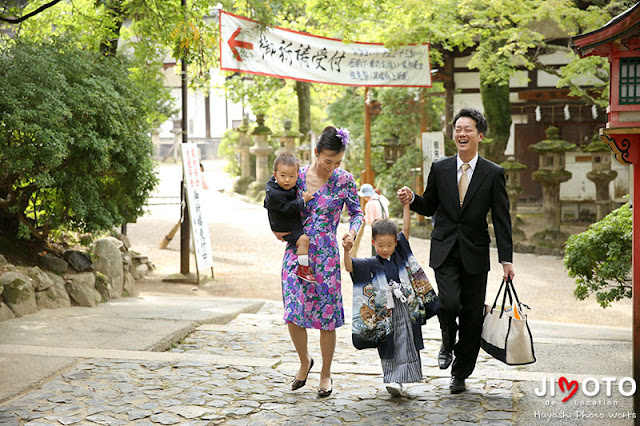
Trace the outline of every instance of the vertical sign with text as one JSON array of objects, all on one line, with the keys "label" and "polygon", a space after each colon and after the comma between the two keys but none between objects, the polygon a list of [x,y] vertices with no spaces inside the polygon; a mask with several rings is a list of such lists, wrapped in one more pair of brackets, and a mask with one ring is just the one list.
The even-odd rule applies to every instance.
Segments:
[{"label": "vertical sign with text", "polygon": [[181,148],[182,159],[184,174],[184,183],[192,233],[193,243],[196,259],[196,268],[203,269],[213,266],[213,260],[209,229],[204,209],[203,196],[203,179],[200,167],[197,144],[193,143],[182,143]]},{"label": "vertical sign with text", "polygon": [[445,156],[444,139],[444,133],[440,130],[435,132],[426,132],[422,133],[423,166],[424,176],[428,176],[432,163],[440,158]]}]

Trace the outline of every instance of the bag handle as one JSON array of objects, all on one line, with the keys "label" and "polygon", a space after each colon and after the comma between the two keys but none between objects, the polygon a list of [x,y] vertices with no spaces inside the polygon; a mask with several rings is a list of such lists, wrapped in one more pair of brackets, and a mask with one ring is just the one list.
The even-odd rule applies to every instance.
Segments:
[{"label": "bag handle", "polygon": [[508,277],[507,282],[507,286],[513,294],[514,296],[519,309],[522,311],[523,306],[527,308],[528,309],[532,309],[527,305],[525,304],[520,301],[511,278],[512,277]]},{"label": "bag handle", "polygon": [[505,284],[505,281],[503,280],[497,293],[494,301],[490,311],[492,314],[497,304],[498,299],[502,291]]},{"label": "bag handle", "polygon": [[[507,280],[502,280],[500,287],[496,295],[496,297],[490,311],[492,314],[497,304],[499,298],[502,292],[502,303],[501,307],[500,318],[501,318],[505,311],[505,306],[508,294],[509,298],[509,303],[513,306],[513,301],[512,290],[516,294],[511,280],[509,276]],[[516,300],[518,304],[520,303],[516,296]]]},{"label": "bag handle", "polygon": [[379,203],[381,208],[382,216],[383,219],[387,219],[387,214],[385,210],[384,206],[379,198],[378,197],[378,201]]}]

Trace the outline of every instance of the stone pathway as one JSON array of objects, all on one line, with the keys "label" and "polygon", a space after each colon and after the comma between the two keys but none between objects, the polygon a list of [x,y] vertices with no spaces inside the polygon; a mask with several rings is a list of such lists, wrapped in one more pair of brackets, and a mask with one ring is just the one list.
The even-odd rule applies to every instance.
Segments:
[{"label": "stone pathway", "polygon": [[[320,357],[317,331],[309,332],[309,348],[317,363],[305,387],[294,392],[289,388],[297,367],[297,359],[281,317],[281,305],[268,301],[258,314],[242,314],[226,325],[203,324],[166,353],[166,360],[149,351],[149,359],[140,359],[139,351],[134,359],[101,357],[86,359],[33,391],[0,405],[0,424],[19,425],[99,424],[108,425],[164,425],[179,424],[192,425],[223,424],[236,425],[379,424],[492,424],[513,424],[519,395],[517,382],[508,379],[484,378],[468,379],[468,392],[452,396],[448,389],[449,376],[437,369],[435,357],[440,344],[436,321],[424,327],[426,349],[422,353],[425,379],[409,388],[409,398],[393,398],[386,392],[382,380],[380,364],[375,350],[356,351],[351,345],[349,325],[339,329],[334,368],[334,393],[325,399],[317,397]],[[487,372],[496,371],[496,377],[509,368],[481,354],[478,369],[484,371],[482,377],[492,377]]]}]

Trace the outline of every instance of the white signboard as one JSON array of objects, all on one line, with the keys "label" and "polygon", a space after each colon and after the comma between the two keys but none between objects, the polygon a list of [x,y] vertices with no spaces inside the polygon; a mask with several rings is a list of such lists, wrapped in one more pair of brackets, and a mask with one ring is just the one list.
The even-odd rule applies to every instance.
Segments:
[{"label": "white signboard", "polygon": [[208,224],[204,210],[203,195],[203,181],[198,154],[197,144],[193,143],[180,143],[184,175],[184,183],[187,196],[187,205],[188,205],[197,269],[204,269],[209,267],[213,267],[213,258]]},{"label": "white signboard", "polygon": [[444,137],[444,133],[440,130],[435,132],[426,132],[422,133],[423,166],[424,175],[426,180],[431,168],[432,163],[438,159],[445,156]]},{"label": "white signboard", "polygon": [[431,72],[429,58],[429,45],[409,45],[391,50],[380,44],[368,43],[346,43],[342,41],[279,28],[263,28],[255,21],[225,12],[220,12],[220,52],[221,70],[240,72],[311,82],[353,86],[386,86],[431,87]]}]

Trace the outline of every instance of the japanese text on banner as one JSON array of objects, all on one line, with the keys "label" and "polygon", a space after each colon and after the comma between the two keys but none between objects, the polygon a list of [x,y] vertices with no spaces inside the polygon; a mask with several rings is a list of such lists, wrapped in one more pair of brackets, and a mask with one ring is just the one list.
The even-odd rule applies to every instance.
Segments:
[{"label": "japanese text on banner", "polygon": [[313,82],[357,86],[398,86],[431,87],[431,75],[428,44],[403,46],[393,51],[381,45],[369,43],[345,43],[341,41],[278,28],[261,29],[257,22],[222,11],[220,15],[221,69]]}]

